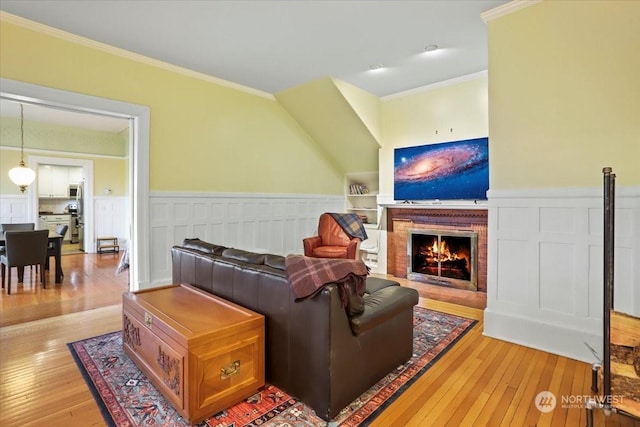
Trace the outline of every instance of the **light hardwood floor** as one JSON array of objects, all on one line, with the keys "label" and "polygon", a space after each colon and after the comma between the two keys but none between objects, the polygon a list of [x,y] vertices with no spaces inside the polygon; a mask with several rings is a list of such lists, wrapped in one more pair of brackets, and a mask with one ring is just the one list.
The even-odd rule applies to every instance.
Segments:
[{"label": "light hardwood floor", "polygon": [[81,254],[62,255],[62,264],[64,276],[62,284],[56,284],[54,280],[53,261],[52,267],[47,273],[45,290],[38,282],[34,275],[30,274],[30,270],[26,269],[24,283],[17,284],[17,276],[16,269],[12,268],[12,295],[7,295],[5,288],[0,295],[0,327],[106,306],[120,303],[122,299],[122,293],[128,290],[128,269],[116,275],[116,268],[120,258],[118,254]]},{"label": "light hardwood floor", "polygon": [[[99,255],[70,255],[63,257],[64,283],[43,291],[29,282],[9,297],[3,292],[0,305],[3,325],[0,329],[0,426],[101,426],[106,424],[67,347],[67,343],[121,329],[121,293],[127,289],[126,274],[115,276],[116,256]],[[566,409],[559,406],[553,411],[544,415],[535,408],[534,398],[539,392],[547,390],[558,396],[580,396],[590,394],[590,365],[547,353],[508,343],[483,336],[482,309],[435,300],[439,293],[430,291],[430,298],[420,298],[420,306],[475,319],[479,322],[458,343],[378,417],[372,426],[586,426],[585,412],[582,408]],[[601,411],[595,411],[595,426],[629,426],[640,427],[640,423],[616,414],[606,418]],[[404,285],[422,288],[421,284],[402,281]],[[442,299],[459,298],[446,293]],[[40,320],[26,320],[45,316]]]}]

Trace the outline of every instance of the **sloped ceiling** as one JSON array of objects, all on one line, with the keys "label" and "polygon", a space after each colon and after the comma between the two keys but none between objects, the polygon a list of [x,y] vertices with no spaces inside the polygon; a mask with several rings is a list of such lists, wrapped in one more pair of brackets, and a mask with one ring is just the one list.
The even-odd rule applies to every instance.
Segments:
[{"label": "sloped ceiling", "polygon": [[277,93],[275,98],[301,126],[310,135],[345,174],[359,172],[378,171],[378,156],[380,132],[380,102],[379,98],[360,89],[341,81],[327,77]]}]

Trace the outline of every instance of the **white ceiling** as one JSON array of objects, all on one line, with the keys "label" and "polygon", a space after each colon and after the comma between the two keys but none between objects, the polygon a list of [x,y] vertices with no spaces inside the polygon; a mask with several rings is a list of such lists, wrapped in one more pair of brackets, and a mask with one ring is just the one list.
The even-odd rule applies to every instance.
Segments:
[{"label": "white ceiling", "polygon": [[[255,0],[250,1],[180,0],[1,0],[0,7],[3,11],[103,43],[272,94],[326,76],[335,77],[381,97],[488,69],[486,27],[479,14],[503,4],[508,0],[421,0],[405,1],[327,0],[289,1]],[[383,64],[386,68],[375,72],[368,70],[371,64]],[[423,52],[430,43],[441,47],[434,52]]]}]

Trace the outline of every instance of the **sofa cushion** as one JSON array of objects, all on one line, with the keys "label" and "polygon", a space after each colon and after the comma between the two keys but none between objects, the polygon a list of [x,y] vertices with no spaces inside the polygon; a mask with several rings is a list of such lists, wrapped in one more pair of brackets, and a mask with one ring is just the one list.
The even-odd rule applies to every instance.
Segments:
[{"label": "sofa cushion", "polygon": [[252,252],[242,250],[238,249],[229,248],[222,251],[222,256],[228,258],[239,261],[251,264],[259,265],[263,265],[265,258],[265,254],[260,254]]},{"label": "sofa cushion", "polygon": [[184,239],[183,246],[189,248],[198,250],[206,253],[215,255],[220,256],[226,248],[226,247],[210,243],[203,241],[198,238],[192,238],[190,239]]},{"label": "sofa cushion", "polygon": [[369,276],[366,280],[366,294],[372,294],[376,292],[381,289],[385,288],[389,286],[400,286],[400,283],[394,280],[390,280],[382,278],[375,277]]},{"label": "sofa cushion", "polygon": [[264,260],[264,264],[270,267],[280,270],[285,270],[285,257],[279,255],[267,254],[266,255]]}]

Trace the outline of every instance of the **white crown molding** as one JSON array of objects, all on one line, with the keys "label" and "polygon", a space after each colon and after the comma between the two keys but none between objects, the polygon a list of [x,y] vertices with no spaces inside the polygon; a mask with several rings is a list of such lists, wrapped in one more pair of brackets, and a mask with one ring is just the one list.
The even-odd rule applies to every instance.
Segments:
[{"label": "white crown molding", "polygon": [[[122,160],[126,160],[130,158],[128,154],[122,156],[103,154],[91,153],[71,152],[58,150],[54,150],[33,148],[24,148],[24,153],[51,154],[56,156],[80,158],[100,158]],[[0,145],[0,151],[21,151],[21,147],[7,146]]]},{"label": "white crown molding", "polygon": [[541,2],[543,0],[515,0],[497,7],[482,13],[481,17],[485,23],[495,19],[501,17],[519,10]]},{"label": "white crown molding", "polygon": [[265,98],[275,100],[274,95],[266,92],[191,70],[138,54],[61,30],[41,24],[0,10],[0,21],[9,23],[50,36],[98,50],[124,58],[189,77],[198,79]]},{"label": "white crown molding", "polygon": [[400,92],[382,97],[380,101],[386,101],[394,99],[417,94],[423,92],[458,84],[465,82],[487,78],[488,74],[487,70],[482,71],[462,76],[446,80]]}]

